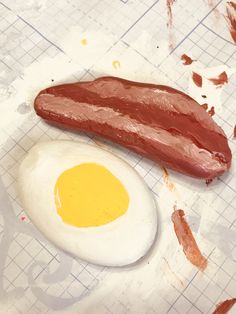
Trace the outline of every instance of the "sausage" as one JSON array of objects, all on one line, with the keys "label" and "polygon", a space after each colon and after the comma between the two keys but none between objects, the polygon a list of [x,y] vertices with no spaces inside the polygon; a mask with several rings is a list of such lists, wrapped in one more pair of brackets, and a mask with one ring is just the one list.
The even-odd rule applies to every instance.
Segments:
[{"label": "sausage", "polygon": [[184,93],[173,88],[161,85],[141,83],[114,77],[102,77],[92,81],[72,83],[47,88],[41,91],[37,96],[34,103],[34,107],[37,114],[45,119],[63,126],[71,127],[81,131],[90,132],[110,140],[136,152],[166,167],[190,176],[209,180],[222,174],[230,167],[232,157],[225,133],[196,101]]}]

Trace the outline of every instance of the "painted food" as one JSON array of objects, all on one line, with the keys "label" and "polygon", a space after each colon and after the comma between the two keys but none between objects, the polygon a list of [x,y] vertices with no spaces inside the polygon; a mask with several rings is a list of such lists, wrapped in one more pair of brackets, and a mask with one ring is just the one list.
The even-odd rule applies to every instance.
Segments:
[{"label": "painted food", "polygon": [[155,238],[157,227],[157,216],[155,203],[150,191],[142,179],[133,168],[121,159],[106,151],[86,144],[67,141],[53,141],[38,144],[31,149],[21,164],[19,171],[19,186],[22,205],[32,221],[45,236],[59,247],[68,252],[92,263],[110,266],[120,266],[133,263],[143,257],[150,248]]},{"label": "painted food", "polygon": [[124,146],[159,163],[163,166],[196,178],[209,179],[219,176],[229,169],[232,156],[225,133],[199,104],[189,96],[175,89],[166,86],[134,82],[114,77],[103,77],[93,81],[68,84],[47,88],[39,93],[35,100],[34,106],[37,114],[48,121],[80,130],[94,133]]}]

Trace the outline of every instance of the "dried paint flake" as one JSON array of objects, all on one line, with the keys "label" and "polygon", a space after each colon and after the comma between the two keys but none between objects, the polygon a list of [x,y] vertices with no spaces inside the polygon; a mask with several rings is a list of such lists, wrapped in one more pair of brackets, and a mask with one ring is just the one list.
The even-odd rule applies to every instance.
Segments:
[{"label": "dried paint flake", "polygon": [[210,78],[209,81],[211,81],[214,85],[218,86],[222,86],[227,83],[228,83],[228,77],[226,72],[224,71],[215,78]]},{"label": "dried paint flake", "polygon": [[184,53],[181,57],[181,61],[182,60],[184,65],[189,65],[193,63],[194,61],[192,58],[185,54]]},{"label": "dried paint flake", "polygon": [[198,74],[195,72],[193,72],[192,75],[192,79],[196,86],[200,87],[201,89],[202,85],[202,76]]}]

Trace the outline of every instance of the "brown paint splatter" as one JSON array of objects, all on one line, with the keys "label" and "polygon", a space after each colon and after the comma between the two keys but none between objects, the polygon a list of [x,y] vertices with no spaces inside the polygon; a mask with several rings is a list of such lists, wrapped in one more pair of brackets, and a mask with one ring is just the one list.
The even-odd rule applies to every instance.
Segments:
[{"label": "brown paint splatter", "polygon": [[233,40],[236,44],[236,3],[235,3],[231,1],[226,3],[226,19],[228,23],[230,33]]},{"label": "brown paint splatter", "polygon": [[207,187],[212,181],[213,183],[213,179],[207,179],[206,182]]},{"label": "brown paint splatter", "polygon": [[201,106],[204,110],[208,110],[208,104],[206,103],[202,104]]},{"label": "brown paint splatter", "polygon": [[213,313],[214,314],[224,314],[228,313],[228,311],[232,308],[235,303],[236,305],[236,298],[232,298],[234,299],[230,299],[222,302],[218,304],[218,305]]},{"label": "brown paint splatter", "polygon": [[202,76],[198,74],[195,72],[193,72],[192,75],[192,79],[196,86],[200,87],[201,89],[202,85]]},{"label": "brown paint splatter", "polygon": [[184,65],[188,65],[192,64],[195,60],[191,59],[191,57],[187,56],[189,55],[184,54],[181,56],[181,60],[182,60]]},{"label": "brown paint splatter", "polygon": [[224,71],[215,78],[210,78],[209,81],[210,81],[215,85],[217,86],[221,86],[225,84],[226,83],[228,83],[228,77],[226,72]]},{"label": "brown paint splatter", "polygon": [[165,262],[168,270],[171,276],[178,281],[181,285],[182,286],[184,286],[184,282],[183,281],[171,268],[168,261],[164,256],[163,259]]},{"label": "brown paint splatter", "polygon": [[212,106],[208,112],[209,115],[211,116],[215,115],[215,113],[214,106]]},{"label": "brown paint splatter", "polygon": [[83,46],[87,45],[88,43],[86,38],[83,38],[80,42]]},{"label": "brown paint splatter", "polygon": [[205,95],[200,95],[204,98],[207,98],[207,96]]},{"label": "brown paint splatter", "polygon": [[180,209],[176,209],[176,206],[174,206],[174,211],[171,217],[172,221],[174,225],[174,229],[180,245],[183,247],[183,250],[187,258],[190,262],[201,270],[204,271],[207,266],[208,263],[206,258],[202,255],[194,238],[191,230],[184,216],[186,216],[185,215],[184,211]]},{"label": "brown paint splatter", "polygon": [[236,139],[236,126],[235,124],[234,131],[234,139]]},{"label": "brown paint splatter", "polygon": [[174,192],[176,190],[175,185],[171,182],[169,174],[166,168],[163,167],[163,179],[166,186],[169,190],[169,191]]},{"label": "brown paint splatter", "polygon": [[119,61],[118,60],[115,60],[112,62],[112,66],[116,69],[120,68],[120,66],[121,66]]}]

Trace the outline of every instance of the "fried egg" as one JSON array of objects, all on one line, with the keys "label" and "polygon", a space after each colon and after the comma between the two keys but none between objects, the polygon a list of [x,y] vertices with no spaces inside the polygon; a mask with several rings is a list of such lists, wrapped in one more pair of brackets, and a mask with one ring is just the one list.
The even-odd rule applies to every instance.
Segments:
[{"label": "fried egg", "polygon": [[136,171],[124,161],[111,153],[88,144],[66,141],[53,141],[36,144],[27,154],[20,166],[18,182],[20,195],[23,208],[37,228],[50,240],[59,247],[75,256],[92,263],[107,266],[121,266],[133,263],[143,257],[152,245],[156,235],[158,223],[156,205],[152,195],[146,184]]}]

